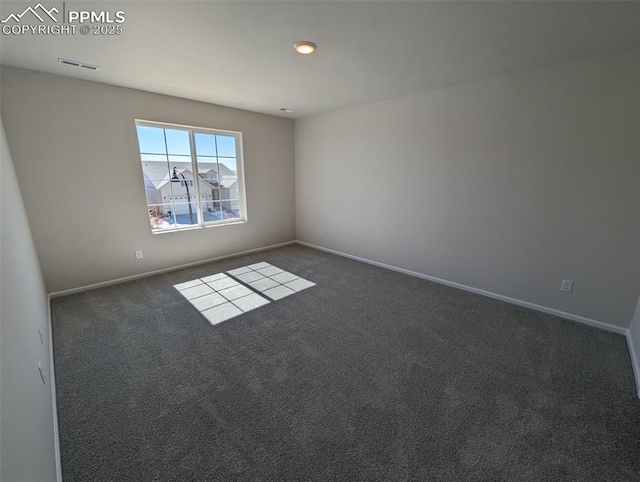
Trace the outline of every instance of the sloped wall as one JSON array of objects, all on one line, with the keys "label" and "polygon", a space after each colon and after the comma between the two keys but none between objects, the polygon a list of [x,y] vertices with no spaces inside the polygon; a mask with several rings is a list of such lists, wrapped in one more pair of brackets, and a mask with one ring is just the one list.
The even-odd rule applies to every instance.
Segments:
[{"label": "sloped wall", "polygon": [[[42,481],[56,481],[56,475],[52,399],[48,313],[48,300],[25,211],[3,125],[0,118],[0,144],[1,180],[0,218],[1,226],[0,257],[1,270],[0,289],[0,407],[0,478],[3,482]],[[42,384],[37,362],[41,362],[46,384]],[[42,331],[44,344],[40,339],[38,329]]]}]

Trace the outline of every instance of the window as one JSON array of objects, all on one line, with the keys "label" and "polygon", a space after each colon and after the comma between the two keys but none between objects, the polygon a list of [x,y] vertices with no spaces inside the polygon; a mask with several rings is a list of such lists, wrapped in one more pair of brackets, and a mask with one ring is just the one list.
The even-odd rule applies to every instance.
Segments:
[{"label": "window", "polygon": [[241,133],[158,123],[145,121],[136,121],[136,125],[149,218],[152,232],[160,232],[246,221]]}]

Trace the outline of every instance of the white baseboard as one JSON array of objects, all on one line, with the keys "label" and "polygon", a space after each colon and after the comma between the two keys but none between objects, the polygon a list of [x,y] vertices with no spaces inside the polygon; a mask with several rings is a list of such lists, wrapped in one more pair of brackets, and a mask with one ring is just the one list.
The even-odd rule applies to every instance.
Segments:
[{"label": "white baseboard", "polygon": [[171,267],[138,274],[101,282],[70,289],[49,293],[50,298],[54,298],[95,289],[125,282],[148,277],[160,274],[222,260],[260,252],[290,245],[297,244],[295,240],[282,243],[276,244],[221,256],[193,262]]},{"label": "white baseboard", "polygon": [[54,452],[56,467],[56,482],[62,482],[61,454],[60,450],[59,433],[56,392],[55,373],[54,361],[52,328],[51,305],[51,298],[49,295],[47,303],[48,307],[48,325],[49,353],[50,375],[51,398],[52,402],[53,420]]},{"label": "white baseboard", "polygon": [[298,244],[334,254],[405,274],[453,287],[484,296],[496,299],[510,303],[581,323],[626,336],[628,329],[604,322],[569,313],[502,295],[458,283],[445,280],[417,272],[382,263],[346,253],[316,245],[302,241],[296,241]]}]

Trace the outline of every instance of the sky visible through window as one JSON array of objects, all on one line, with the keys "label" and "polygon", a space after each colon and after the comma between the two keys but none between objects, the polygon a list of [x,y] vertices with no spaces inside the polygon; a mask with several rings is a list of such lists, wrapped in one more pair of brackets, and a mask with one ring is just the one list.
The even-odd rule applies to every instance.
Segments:
[{"label": "sky visible through window", "polygon": [[[188,131],[177,129],[168,129],[145,126],[137,126],[138,138],[142,161],[157,161],[166,162],[168,157],[169,162],[190,162],[191,150]],[[198,163],[213,163],[218,162],[233,171],[237,171],[236,151],[235,138],[231,136],[218,135],[195,132],[194,137]]]}]

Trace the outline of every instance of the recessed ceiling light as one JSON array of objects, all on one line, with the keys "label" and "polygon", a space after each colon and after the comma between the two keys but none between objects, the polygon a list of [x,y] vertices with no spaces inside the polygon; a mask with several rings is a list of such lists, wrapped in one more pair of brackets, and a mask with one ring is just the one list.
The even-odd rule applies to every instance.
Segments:
[{"label": "recessed ceiling light", "polygon": [[303,55],[307,55],[311,54],[316,50],[317,46],[315,43],[308,41],[299,41],[294,44],[294,49],[299,53]]},{"label": "recessed ceiling light", "polygon": [[281,107],[276,110],[286,113],[292,113],[295,111],[289,108]]}]

